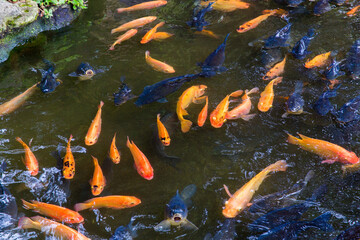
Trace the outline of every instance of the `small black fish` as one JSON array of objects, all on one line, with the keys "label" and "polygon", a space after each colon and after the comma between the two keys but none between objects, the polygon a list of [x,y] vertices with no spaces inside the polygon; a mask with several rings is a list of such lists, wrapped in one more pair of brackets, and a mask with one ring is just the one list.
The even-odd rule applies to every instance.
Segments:
[{"label": "small black fish", "polygon": [[290,36],[290,32],[292,24],[290,23],[284,27],[276,31],[276,33],[265,40],[265,44],[264,47],[268,49],[271,48],[283,47],[287,46],[286,42],[289,38]]},{"label": "small black fish", "polygon": [[132,226],[133,220],[131,220],[129,224],[126,226],[121,226],[117,228],[112,236],[109,240],[132,240],[132,239],[137,237],[136,230],[135,231],[133,224]]},{"label": "small black fish", "polygon": [[40,71],[42,76],[42,78],[41,82],[37,85],[41,90],[44,93],[49,93],[55,90],[55,89],[61,82],[62,81],[57,79],[58,74],[54,74],[55,66],[55,64],[47,60],[43,59],[44,63],[47,65],[47,69],[46,70],[40,69],[37,70]]},{"label": "small black fish", "polygon": [[174,196],[166,206],[165,211],[165,217],[167,218],[154,227],[155,231],[169,231],[171,226],[179,226],[183,227],[187,229],[196,230],[198,229],[194,224],[187,220],[188,211],[188,207],[190,204],[190,198],[195,194],[196,190],[196,185],[192,184],[184,188],[180,195],[178,190],[175,196]]},{"label": "small black fish", "polygon": [[349,50],[346,62],[346,67],[353,79],[355,79],[359,78],[360,74],[360,39],[359,39],[355,41],[355,42]]},{"label": "small black fish", "polygon": [[126,102],[131,99],[135,98],[136,96],[130,92],[132,91],[128,86],[128,85],[124,83],[124,81],[125,77],[121,77],[121,81],[122,83],[120,87],[119,86],[119,90],[117,93],[113,93],[114,98],[114,102],[115,106],[118,106]]},{"label": "small black fish", "polygon": [[329,0],[319,0],[315,5],[313,10],[314,14],[319,16],[320,15],[325,13],[331,10],[331,4],[330,6]]},{"label": "small black fish", "polygon": [[78,77],[80,81],[81,80],[87,80],[92,78],[98,71],[95,70],[90,64],[86,62],[82,62],[78,67],[75,72],[70,73],[69,76],[74,77]]},{"label": "small black fish", "polygon": [[234,240],[237,235],[235,229],[235,224],[236,220],[233,218],[228,218],[224,220],[225,221],[221,224],[221,228],[213,237],[209,232],[204,238],[204,240]]},{"label": "small black fish", "polygon": [[298,115],[302,113],[303,113],[304,100],[302,97],[301,92],[302,94],[303,82],[301,81],[297,81],[295,85],[295,89],[292,95],[291,94],[286,104],[286,113],[281,116],[283,117],[287,117],[287,115],[291,114]]},{"label": "small black fish", "polygon": [[360,118],[359,112],[360,110],[360,95],[359,95],[343,105],[337,112],[333,113],[335,116],[337,121],[344,123],[346,123],[350,122],[354,120],[359,120]]},{"label": "small black fish", "polygon": [[304,59],[307,54],[311,53],[312,52],[308,52],[307,49],[311,41],[312,40],[314,39],[314,35],[315,35],[314,29],[309,29],[307,35],[300,39],[295,45],[292,50],[292,54],[295,58],[300,59]]},{"label": "small black fish", "polygon": [[209,77],[215,75],[217,71],[218,72],[226,71],[226,68],[225,68],[221,66],[224,62],[225,58],[225,54],[226,42],[228,38],[230,33],[228,34],[227,34],[222,44],[219,45],[217,49],[210,54],[205,60],[204,62],[197,64],[202,67],[202,76],[207,77]]},{"label": "small black fish", "polygon": [[341,233],[340,233],[336,239],[337,240],[348,240],[359,239],[360,237],[360,224],[358,223],[345,230]]},{"label": "small black fish", "polygon": [[259,236],[258,240],[285,240],[296,239],[299,232],[305,230],[309,228],[317,228],[323,231],[329,232],[334,230],[333,228],[328,222],[332,216],[331,213],[325,213],[311,221],[296,221],[288,222],[279,226],[278,226],[263,234]]},{"label": "small black fish", "polygon": [[333,58],[331,63],[328,68],[324,71],[324,76],[325,74],[326,79],[331,80],[333,80],[340,76],[344,75],[345,73],[341,71],[340,70],[340,64],[342,63],[335,60],[337,59]]},{"label": "small black fish", "polygon": [[168,95],[176,91],[185,83],[195,79],[201,76],[201,74],[188,74],[186,75],[169,78],[156,83],[155,84],[146,86],[143,91],[140,95],[135,103],[138,106],[140,106],[151,103],[156,101],[161,102],[166,102],[168,101],[164,98]]},{"label": "small black fish", "polygon": [[207,12],[212,10],[212,8],[211,6],[216,2],[210,2],[207,7],[201,10],[197,13],[195,15],[195,8],[194,10],[194,14],[190,22],[189,20],[187,23],[190,27],[195,27],[197,31],[202,31],[205,25],[206,27],[209,23],[205,21],[204,17]]},{"label": "small black fish", "polygon": [[329,112],[333,111],[334,108],[329,99],[336,96],[337,95],[337,91],[341,85],[340,85],[335,88],[336,89],[329,90],[323,93],[315,103],[314,102],[313,108],[315,112],[322,116],[324,116]]}]

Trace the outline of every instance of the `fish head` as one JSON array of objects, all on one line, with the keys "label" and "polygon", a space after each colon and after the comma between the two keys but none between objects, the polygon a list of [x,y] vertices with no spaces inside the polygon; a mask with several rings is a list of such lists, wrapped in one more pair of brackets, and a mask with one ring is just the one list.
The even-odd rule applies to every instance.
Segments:
[{"label": "fish head", "polygon": [[65,222],[68,223],[81,223],[85,220],[84,219],[81,215],[77,213],[76,215],[70,216],[65,219]]},{"label": "fish head", "polygon": [[152,169],[151,171],[147,170],[149,171],[145,171],[144,169],[139,169],[139,171],[138,171],[141,176],[147,180],[152,180],[153,178],[153,173]]},{"label": "fish head", "polygon": [[236,217],[239,213],[240,212],[236,209],[232,207],[230,207],[225,204],[225,208],[223,209],[222,214],[227,218],[232,218]]},{"label": "fish head", "polygon": [[92,193],[94,196],[98,196],[103,191],[104,187],[104,185],[99,185],[93,184],[95,185],[91,185],[91,189]]},{"label": "fish head", "polygon": [[162,142],[164,146],[169,146],[170,145],[170,141],[171,141],[170,137],[166,136],[168,137],[163,137],[161,138],[161,142]]},{"label": "fish head", "polygon": [[97,142],[98,138],[99,137],[95,137],[94,139],[85,138],[85,144],[89,146],[95,144]]},{"label": "fish head", "polygon": [[341,158],[346,159],[344,160],[348,162],[346,163],[349,163],[354,164],[359,162],[359,159],[354,152],[347,152],[342,155],[342,156],[340,155]]},{"label": "fish head", "polygon": [[207,86],[205,85],[198,85],[196,90],[195,93],[195,97],[199,97],[203,95],[205,92],[207,88]]},{"label": "fish head", "polygon": [[212,126],[216,128],[220,128],[226,120],[225,116],[226,116],[225,112],[221,112],[214,110],[210,115],[210,122]]},{"label": "fish head", "polygon": [[185,204],[181,198],[178,195],[174,197],[166,206],[165,214],[167,219],[171,222],[172,225],[179,225],[186,220],[188,212],[188,210]]}]

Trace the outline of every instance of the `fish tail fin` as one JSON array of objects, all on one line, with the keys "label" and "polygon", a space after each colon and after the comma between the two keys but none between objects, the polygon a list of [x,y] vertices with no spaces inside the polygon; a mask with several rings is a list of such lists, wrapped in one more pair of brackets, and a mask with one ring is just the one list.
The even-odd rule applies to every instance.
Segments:
[{"label": "fish tail fin", "polygon": [[288,136],[288,140],[287,138],[288,143],[292,144],[299,145],[301,144],[302,140],[293,136],[288,133],[287,132]]},{"label": "fish tail fin", "polygon": [[270,165],[266,168],[268,170],[266,171],[273,172],[282,171],[286,171],[286,170],[288,166],[285,160],[280,160]]},{"label": "fish tail fin", "polygon": [[89,204],[87,203],[78,203],[74,205],[74,210],[78,212],[79,211],[80,211],[90,208]]},{"label": "fish tail fin", "polygon": [[115,28],[111,30],[111,34],[113,34],[117,32],[118,32],[117,28]]},{"label": "fish tail fin", "polygon": [[30,210],[35,209],[35,205],[22,199],[21,198],[23,205],[23,207],[28,210]]},{"label": "fish tail fin", "polygon": [[154,27],[158,28],[162,27],[165,23],[164,21],[163,21],[159,23]]},{"label": "fish tail fin", "polygon": [[223,44],[226,44],[228,38],[230,34],[231,33],[228,33],[225,38]]},{"label": "fish tail fin", "polygon": [[102,102],[101,100],[98,108],[102,108],[102,107],[104,104],[103,100]]},{"label": "fish tail fin", "polygon": [[181,121],[181,129],[183,133],[185,133],[189,131],[192,125],[192,122],[190,120],[184,119]]},{"label": "fish tail fin", "polygon": [[19,219],[18,226],[19,228],[26,229],[32,228],[39,229],[41,228],[40,223],[36,222],[31,219],[27,217],[22,217]]},{"label": "fish tail fin", "polygon": [[17,141],[24,146],[25,144],[20,137],[17,137],[15,138],[16,140]]},{"label": "fish tail fin", "polygon": [[334,230],[331,224],[327,222],[330,220],[330,219],[332,215],[330,212],[326,212],[328,213],[325,213],[316,218],[312,221],[311,221],[314,226],[326,232],[334,231]]},{"label": "fish tail fin", "polygon": [[303,183],[305,187],[308,183],[310,179],[314,177],[315,173],[313,170],[310,170],[305,177]]},{"label": "fish tail fin", "polygon": [[129,148],[131,148],[132,145],[129,140],[129,137],[127,135],[127,141],[126,146]]},{"label": "fish tail fin", "polygon": [[115,45],[112,45],[108,50],[112,51],[113,50],[115,49]]},{"label": "fish tail fin", "polygon": [[67,143],[67,146],[70,147],[70,144],[73,138],[72,134],[71,134]]},{"label": "fish tail fin", "polygon": [[126,11],[126,8],[117,8],[117,13],[121,13]]},{"label": "fish tail fin", "polygon": [[276,85],[282,82],[283,77],[278,77],[272,80],[274,85]]},{"label": "fish tail fin", "polygon": [[93,162],[95,166],[95,167],[99,165],[98,160],[98,159],[93,156],[91,156],[93,160]]},{"label": "fish tail fin", "polygon": [[239,97],[243,94],[243,90],[239,90],[232,92],[230,95],[230,97]]},{"label": "fish tail fin", "polygon": [[145,53],[145,59],[149,58],[150,56],[150,52],[147,50]]},{"label": "fish tail fin", "polygon": [[296,81],[295,86],[295,92],[302,92],[303,84],[303,82],[301,81]]}]

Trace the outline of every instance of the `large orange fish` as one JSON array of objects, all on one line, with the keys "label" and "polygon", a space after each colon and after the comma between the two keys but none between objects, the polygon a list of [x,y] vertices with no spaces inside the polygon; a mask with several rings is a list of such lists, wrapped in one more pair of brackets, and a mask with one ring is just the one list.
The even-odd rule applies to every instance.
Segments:
[{"label": "large orange fish", "polygon": [[[38,173],[39,169],[38,162],[35,156],[27,144],[23,142],[21,138],[19,137],[14,138],[23,146],[25,153],[25,158],[22,158],[23,161],[28,171],[30,171],[30,172],[32,176],[36,176]],[[31,142],[32,141],[30,141],[29,146]]]},{"label": "large orange fish", "polygon": [[89,146],[92,145],[94,145],[97,141],[101,131],[101,127],[102,119],[101,121],[102,106],[104,105],[103,101],[100,101],[100,104],[99,104],[97,113],[90,126],[88,130],[87,134],[85,138],[85,144]]},{"label": "large orange fish", "polygon": [[117,38],[117,40],[110,46],[109,50],[114,50],[116,45],[122,43],[122,42],[127,40],[134,36],[138,31],[136,30],[138,29],[131,29],[129,30],[125,33]]},{"label": "large orange fish", "polygon": [[168,38],[173,36],[175,34],[173,34],[166,32],[156,32],[153,37],[153,40],[159,41],[164,40]]},{"label": "large orange fish", "polygon": [[326,163],[331,164],[337,161],[344,164],[353,164],[358,162],[359,160],[354,152],[350,152],[338,145],[322,140],[307,137],[301,134],[297,134],[301,137],[297,138],[289,134],[288,135],[288,142],[297,145],[301,148],[305,150],[316,154],[326,159],[320,163]]},{"label": "large orange fish", "polygon": [[169,146],[171,140],[168,132],[164,125],[160,120],[160,114],[157,114],[157,121],[158,135],[160,140],[164,146]]},{"label": "large orange fish", "polygon": [[115,133],[110,147],[109,156],[112,161],[116,164],[118,164],[120,161],[121,157],[120,153],[117,148],[116,145],[116,133]]},{"label": "large orange fish", "polygon": [[271,12],[271,13],[261,15],[239,26],[239,27],[236,31],[239,33],[243,33],[255,28],[262,22],[266,20],[269,16],[271,16],[275,14],[275,12]]},{"label": "large orange fish", "polygon": [[157,24],[144,35],[140,42],[141,44],[145,44],[152,40],[154,36],[154,35],[157,31],[158,28],[162,27],[165,23],[166,22],[161,22]]},{"label": "large orange fish", "polygon": [[143,26],[156,20],[158,18],[155,16],[149,16],[145,17],[139,18],[121,25],[122,26],[120,26],[116,28],[111,30],[111,34],[118,32],[125,31],[129,29],[142,27]]},{"label": "large orange fish", "polygon": [[[216,0],[214,4],[212,6],[213,9],[225,12],[230,12],[239,9],[246,9],[250,7],[250,4],[239,0]],[[206,6],[210,3],[215,1],[201,1],[201,3],[200,4],[205,7]]]},{"label": "large orange fish", "polygon": [[360,5],[357,6],[353,8],[345,14],[348,16],[351,17],[357,14],[355,13],[360,9]]},{"label": "large orange fish", "polygon": [[230,120],[231,119],[236,119],[241,118],[246,121],[247,121],[253,118],[257,114],[249,114],[250,111],[252,106],[251,100],[249,96],[249,95],[253,93],[257,93],[259,90],[257,87],[250,90],[251,91],[245,90],[245,94],[242,97],[242,103],[240,104],[236,107],[226,113],[225,118]]},{"label": "large orange fish", "polygon": [[281,82],[283,78],[281,77],[277,77],[269,82],[269,84],[265,87],[264,91],[260,94],[260,98],[258,104],[258,110],[262,112],[267,112],[272,106],[274,98],[274,93],[273,86],[278,84],[281,83]]},{"label": "large orange fish", "polygon": [[179,120],[181,124],[181,129],[183,133],[185,133],[189,131],[191,127],[192,123],[190,120],[184,119],[183,115],[184,116],[188,115],[188,113],[186,109],[190,104],[191,102],[196,103],[202,100],[203,99],[202,95],[204,94],[207,87],[208,86],[202,85],[195,85],[185,90],[179,98],[177,105],[176,112]]},{"label": "large orange fish", "polygon": [[94,164],[94,170],[93,177],[89,182],[91,186],[91,190],[93,195],[96,196],[98,196],[103,190],[106,185],[106,180],[104,176],[101,168],[98,162],[97,158],[96,158],[92,156]]},{"label": "large orange fish", "polygon": [[84,219],[78,212],[59,206],[51,204],[35,201],[31,201],[32,203],[26,201],[22,199],[23,205],[24,208],[29,210],[33,210],[33,211],[49,217],[56,220],[57,221],[68,223],[70,224],[75,223],[80,223],[84,221]]},{"label": "large orange fish", "polygon": [[147,1],[149,2],[145,2],[131,6],[132,7],[122,8],[118,8],[117,11],[118,13],[127,12],[135,11],[139,10],[150,9],[156,8],[167,4],[167,1]]},{"label": "large orange fish", "polygon": [[82,203],[75,204],[74,209],[77,211],[81,211],[87,209],[109,208],[115,209],[119,209],[130,208],[135,206],[141,203],[141,200],[133,196],[127,196],[114,195],[110,196],[100,197],[90,199]]},{"label": "large orange fish", "polygon": [[53,236],[55,235],[59,238],[69,240],[90,240],[90,238],[88,238],[82,234],[71,228],[67,226],[57,222],[44,218],[40,216],[35,216],[30,218],[26,217],[22,217],[20,218],[18,223],[18,227],[24,229],[36,229],[41,231],[48,235]]},{"label": "large orange fish", "polygon": [[204,124],[206,120],[208,113],[208,98],[206,95],[205,100],[206,101],[204,106],[200,113],[199,112],[198,119],[198,126],[202,127]]},{"label": "large orange fish", "polygon": [[10,113],[14,111],[18,108],[23,104],[24,104],[27,99],[34,93],[37,88],[38,82],[31,87],[29,88],[24,92],[10,100],[0,105],[0,116],[3,116]]},{"label": "large orange fish", "polygon": [[127,146],[130,150],[134,159],[136,170],[137,168],[137,171],[140,175],[141,176],[147,180],[149,180],[153,179],[154,173],[153,174],[153,169],[148,159],[147,158],[134,143],[133,141],[129,142],[129,137],[127,137]]},{"label": "large orange fish", "polygon": [[315,56],[314,58],[310,60],[308,59],[305,64],[305,68],[306,68],[322,67],[328,65],[330,62],[331,51],[329,51],[329,52]]},{"label": "large orange fish", "polygon": [[63,175],[65,179],[71,179],[74,177],[75,173],[75,161],[72,153],[70,144],[73,137],[71,134],[67,144],[66,153],[63,162],[63,170],[62,168]]},{"label": "large orange fish", "polygon": [[146,51],[145,54],[145,59],[148,65],[150,65],[154,70],[166,73],[174,73],[175,71],[173,67],[165,63],[155,59],[151,57],[150,57],[149,53],[150,55],[149,51]]},{"label": "large orange fish", "polygon": [[220,128],[227,119],[226,120],[226,115],[228,111],[229,105],[229,98],[232,97],[239,97],[242,95],[243,91],[244,90],[238,90],[234,92],[233,92],[225,97],[217,106],[216,109],[211,112],[210,117],[210,122],[212,126],[216,128]]},{"label": "large orange fish", "polygon": [[283,74],[286,61],[287,57],[286,55],[283,60],[275,65],[275,66],[270,69],[263,78],[263,80],[270,80],[274,78],[278,77]]},{"label": "large orange fish", "polygon": [[229,191],[225,184],[224,187],[226,191],[230,198],[229,200],[225,202],[225,206],[222,213],[226,218],[233,218],[235,217],[251,204],[250,202],[254,194],[258,189],[261,184],[268,174],[272,172],[282,171],[286,171],[287,167],[286,161],[280,160],[275,163],[270,165],[264,169],[238,190],[232,195]]}]

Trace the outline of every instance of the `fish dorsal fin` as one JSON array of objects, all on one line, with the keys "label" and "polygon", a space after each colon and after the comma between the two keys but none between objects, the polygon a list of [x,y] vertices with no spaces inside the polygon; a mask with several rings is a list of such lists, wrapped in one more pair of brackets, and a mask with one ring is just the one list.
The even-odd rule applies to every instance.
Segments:
[{"label": "fish dorsal fin", "polygon": [[230,192],[227,186],[225,184],[223,185],[225,190],[229,197],[232,197],[233,196]]}]

